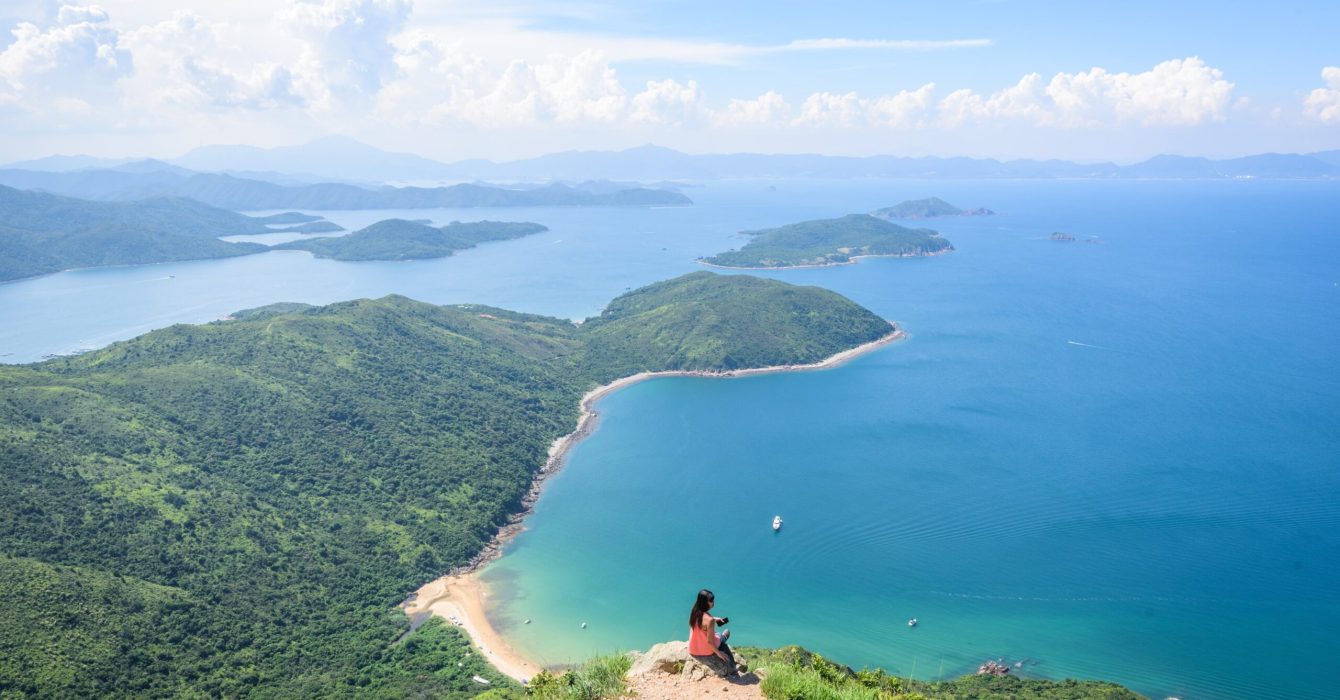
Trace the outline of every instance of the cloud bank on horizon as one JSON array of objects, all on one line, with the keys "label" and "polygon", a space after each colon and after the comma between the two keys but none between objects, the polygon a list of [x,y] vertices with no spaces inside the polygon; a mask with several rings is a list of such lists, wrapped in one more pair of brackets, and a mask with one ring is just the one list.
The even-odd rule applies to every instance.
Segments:
[{"label": "cloud bank on horizon", "polygon": [[[504,144],[524,152],[579,147],[613,147],[650,139],[692,150],[787,150],[892,152],[902,148],[980,147],[987,137],[1028,145],[1071,144],[1046,156],[1075,156],[1080,143],[1150,145],[1192,134],[1238,135],[1276,130],[1311,134],[1317,149],[1336,146],[1340,112],[1340,66],[1320,66],[1322,87],[1301,86],[1293,103],[1263,104],[1240,89],[1228,72],[1193,53],[1124,71],[1096,67],[1028,72],[1001,85],[961,86],[930,73],[939,65],[989,62],[1000,41],[977,36],[942,38],[816,36],[769,42],[731,42],[581,29],[580,17],[559,23],[534,21],[523,7],[500,11],[470,4],[445,6],[408,0],[291,0],[275,5],[241,3],[224,17],[214,5],[174,10],[153,1],[64,6],[10,22],[8,43],[0,43],[0,126],[27,137],[1,156],[40,155],[23,149],[157,152],[231,139],[269,145],[331,132],[437,142],[440,156],[486,155],[451,142],[468,135],[477,148]],[[914,55],[928,74],[871,75],[861,61],[899,62]],[[808,72],[817,55],[836,56]],[[1243,152],[1269,148],[1243,143]]]}]

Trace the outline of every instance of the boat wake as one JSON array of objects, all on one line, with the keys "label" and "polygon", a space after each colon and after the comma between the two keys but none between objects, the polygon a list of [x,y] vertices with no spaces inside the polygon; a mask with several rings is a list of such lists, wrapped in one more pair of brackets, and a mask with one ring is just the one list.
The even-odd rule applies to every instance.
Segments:
[{"label": "boat wake", "polygon": [[1116,352],[1118,350],[1103,346],[1085,343],[1073,340],[1068,340],[1067,344],[1075,346]]}]

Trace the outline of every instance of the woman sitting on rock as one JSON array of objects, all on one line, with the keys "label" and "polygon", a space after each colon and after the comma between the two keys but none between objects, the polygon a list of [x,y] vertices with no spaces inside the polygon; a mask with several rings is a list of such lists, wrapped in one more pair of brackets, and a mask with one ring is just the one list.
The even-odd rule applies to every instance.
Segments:
[{"label": "woman sitting on rock", "polygon": [[[730,633],[729,629],[722,634],[716,634],[716,625],[728,623],[728,618],[717,618],[707,614],[714,604],[714,595],[709,589],[701,589],[689,617],[690,631],[688,645],[688,654],[697,657],[716,657],[724,663],[728,676],[744,673],[745,669],[737,664],[733,653],[727,643]],[[722,664],[709,664],[717,667]]]}]

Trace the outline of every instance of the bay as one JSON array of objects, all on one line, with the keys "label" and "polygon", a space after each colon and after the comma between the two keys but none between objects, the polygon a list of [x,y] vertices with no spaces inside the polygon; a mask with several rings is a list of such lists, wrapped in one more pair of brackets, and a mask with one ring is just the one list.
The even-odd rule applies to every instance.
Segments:
[{"label": "bay", "polygon": [[[740,644],[802,644],[853,666],[871,665],[931,679],[969,672],[987,658],[1023,663],[1023,675],[1115,679],[1155,698],[1332,697],[1329,666],[1337,651],[1340,526],[1340,332],[1336,186],[1298,183],[1003,183],[952,193],[950,201],[1002,210],[998,217],[935,221],[960,249],[939,259],[869,260],[842,268],[769,273],[783,280],[832,288],[905,325],[910,339],[835,370],[732,379],[666,378],[635,385],[602,400],[600,426],[549,485],[525,531],[483,575],[494,592],[493,618],[518,648],[551,663],[570,663],[593,653],[679,639],[696,589],[713,588]],[[1045,241],[1057,229],[1097,243]],[[768,525],[778,512],[787,522],[778,535]]]},{"label": "bay", "polygon": [[[279,300],[318,303],[395,293],[438,303],[474,302],[580,319],[626,289],[698,269],[692,259],[742,244],[738,231],[866,210],[925,195],[998,210],[998,216],[929,220],[959,247],[954,254],[929,259],[872,259],[845,267],[760,273],[835,290],[902,324],[910,338],[834,370],[721,380],[672,377],[634,385],[602,400],[600,426],[550,482],[523,534],[483,574],[493,593],[491,617],[517,647],[552,664],[679,637],[696,588],[712,587],[741,644],[802,644],[853,666],[876,665],[927,679],[967,672],[988,657],[1024,662],[1023,674],[1112,679],[1158,698],[1330,697],[1329,666],[1338,646],[1340,519],[1340,185],[1320,182],[1070,182],[742,181],[689,189],[698,206],[667,209],[530,209],[319,213],[351,229],[385,218],[531,220],[552,231],[431,261],[344,263],[286,251],[215,261],[73,271],[0,285],[0,361],[17,362],[104,344],[177,322],[200,322]],[[1056,229],[1078,236],[1073,244],[1045,240]],[[777,512],[787,519],[779,536],[768,525]]]}]

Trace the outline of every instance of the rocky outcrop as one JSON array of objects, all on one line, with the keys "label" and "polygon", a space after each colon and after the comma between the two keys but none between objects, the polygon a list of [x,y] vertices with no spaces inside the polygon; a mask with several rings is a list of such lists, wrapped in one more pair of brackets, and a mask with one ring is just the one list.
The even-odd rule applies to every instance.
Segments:
[{"label": "rocky outcrop", "polygon": [[687,662],[690,658],[687,649],[687,642],[681,641],[670,641],[653,646],[646,652],[632,652],[633,662],[627,675],[631,677],[657,673],[664,674],[679,674],[684,670]]},{"label": "rocky outcrop", "polygon": [[[712,656],[690,656],[683,668],[682,675],[690,681],[699,681],[711,676],[724,678],[734,676],[735,670],[727,662],[714,655]],[[742,659],[737,656],[737,661],[742,663]]]},{"label": "rocky outcrop", "polygon": [[[630,678],[634,677],[654,675],[678,675],[689,681],[700,681],[710,677],[727,678],[734,676],[736,669],[729,666],[727,662],[715,656],[696,657],[688,654],[687,643],[683,641],[670,641],[653,646],[646,652],[632,652],[633,663],[627,674]],[[745,665],[746,661],[736,653],[737,664]]]}]

